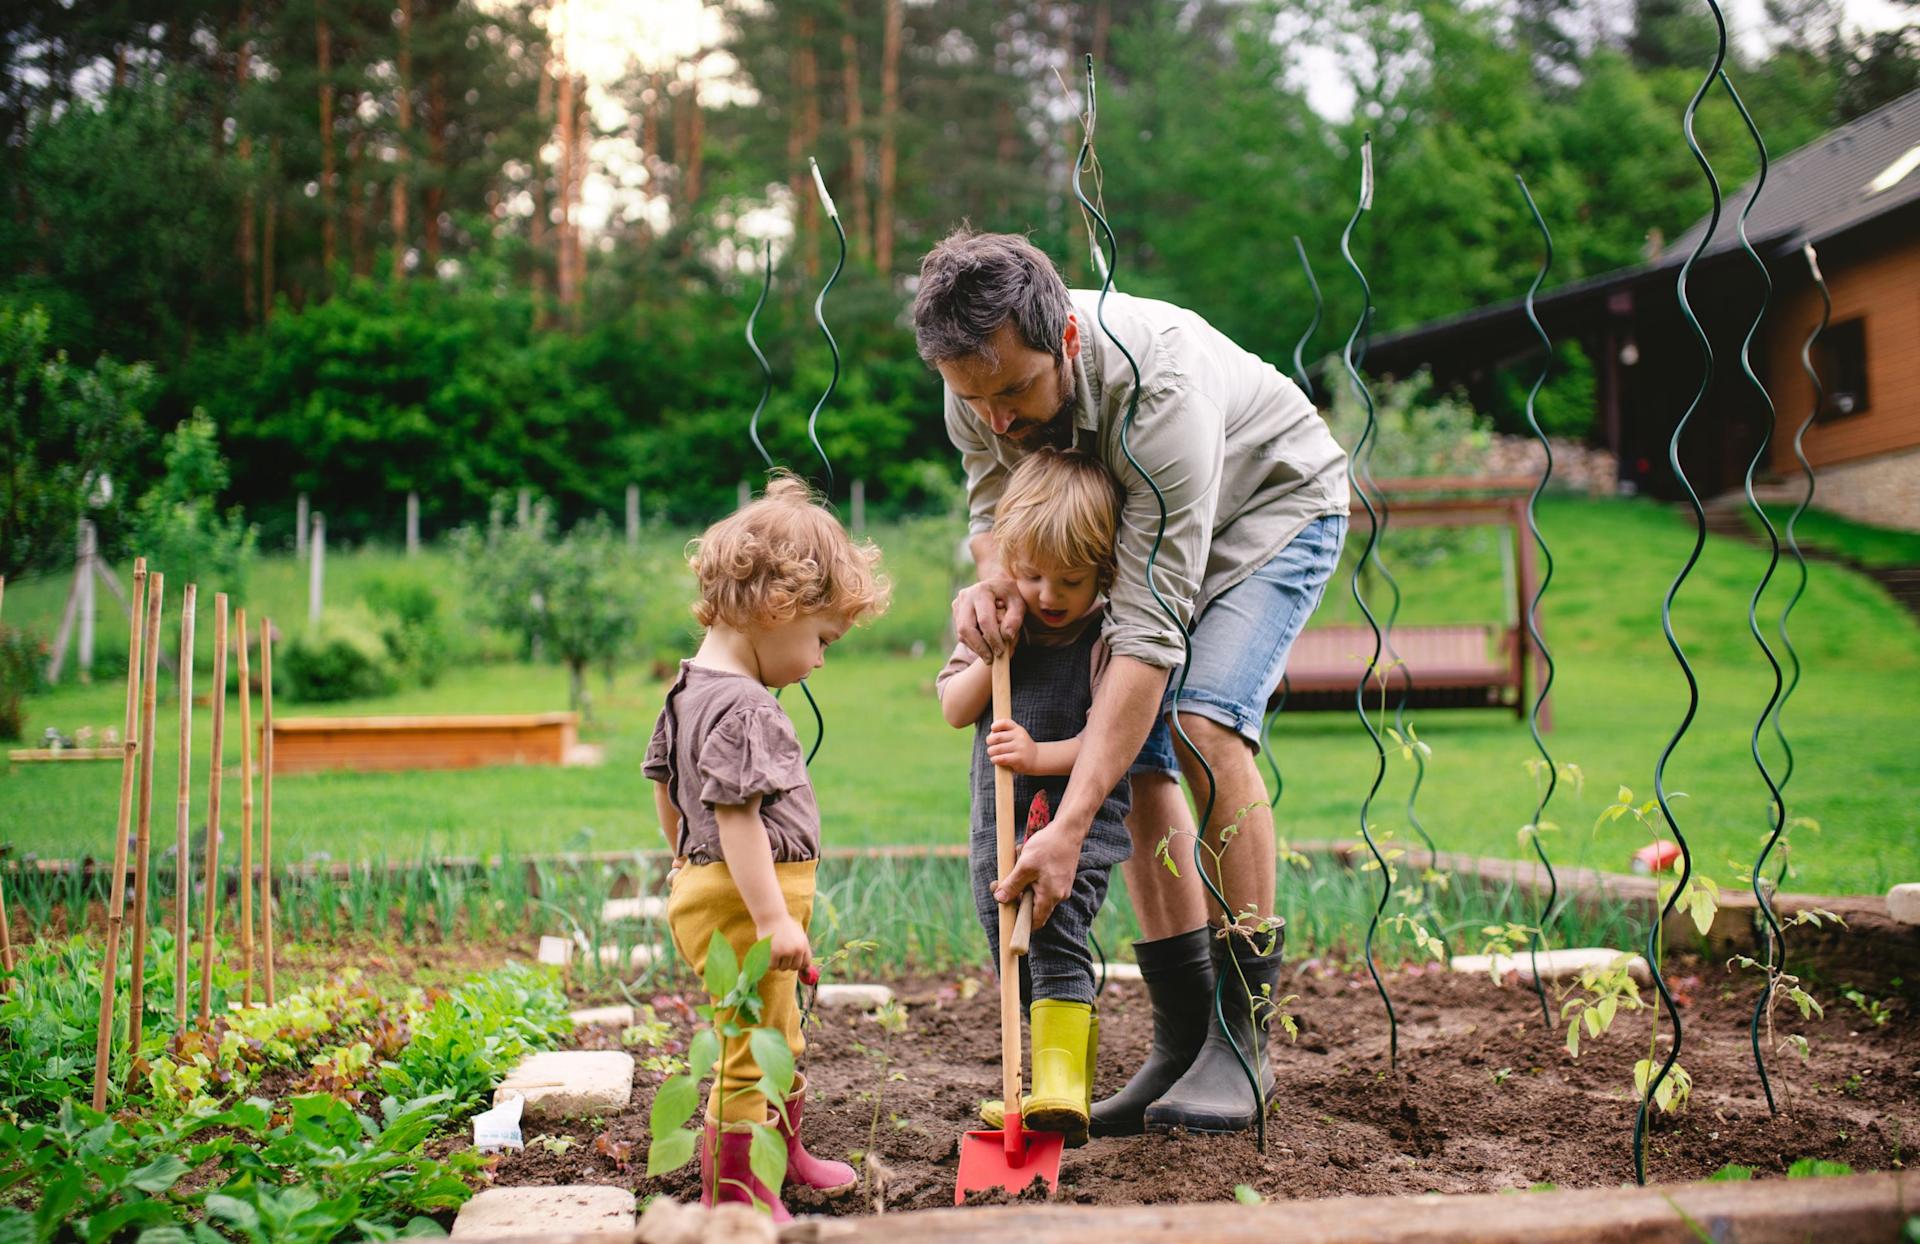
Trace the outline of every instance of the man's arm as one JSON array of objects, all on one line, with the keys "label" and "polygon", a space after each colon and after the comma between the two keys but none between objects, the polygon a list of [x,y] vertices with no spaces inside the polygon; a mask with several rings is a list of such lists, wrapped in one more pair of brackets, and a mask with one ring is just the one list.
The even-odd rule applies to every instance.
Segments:
[{"label": "man's arm", "polygon": [[1034,924],[1044,924],[1054,907],[1071,891],[1082,843],[1101,804],[1137,757],[1157,713],[1170,671],[1116,654],[1095,696],[1073,771],[1052,825],[1028,837],[1012,872],[994,884],[996,901],[1012,903],[1030,885],[1035,891]]}]

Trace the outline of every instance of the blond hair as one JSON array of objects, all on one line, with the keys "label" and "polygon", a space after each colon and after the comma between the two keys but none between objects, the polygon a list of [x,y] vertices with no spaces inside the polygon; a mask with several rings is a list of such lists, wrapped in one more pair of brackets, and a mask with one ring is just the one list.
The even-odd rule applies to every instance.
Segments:
[{"label": "blond hair", "polygon": [[993,532],[996,549],[1004,565],[1044,566],[1060,569],[1093,568],[1102,591],[1111,585],[1115,571],[1115,540],[1122,498],[1116,481],[1096,458],[1080,451],[1046,447],[1025,458],[1013,470],[996,510]]},{"label": "blond hair", "polygon": [[776,472],[760,498],[712,526],[688,546],[688,560],[700,587],[692,612],[703,628],[719,624],[741,630],[784,623],[804,614],[827,612],[843,614],[854,624],[885,611],[891,586],[878,569],[880,550],[870,542],[856,544],[804,482],[784,472]]}]

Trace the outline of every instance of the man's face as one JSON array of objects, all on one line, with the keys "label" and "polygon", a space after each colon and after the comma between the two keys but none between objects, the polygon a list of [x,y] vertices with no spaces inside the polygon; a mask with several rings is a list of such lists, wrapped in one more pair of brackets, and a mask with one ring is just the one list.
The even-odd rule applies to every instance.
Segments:
[{"label": "man's face", "polygon": [[1043,443],[1070,444],[1072,410],[1076,402],[1070,361],[1077,356],[1080,346],[1076,322],[1070,316],[1062,340],[1062,358],[1025,346],[1012,322],[1003,323],[990,340],[993,362],[981,357],[944,361],[936,367],[951,390],[997,435],[1026,449]]}]

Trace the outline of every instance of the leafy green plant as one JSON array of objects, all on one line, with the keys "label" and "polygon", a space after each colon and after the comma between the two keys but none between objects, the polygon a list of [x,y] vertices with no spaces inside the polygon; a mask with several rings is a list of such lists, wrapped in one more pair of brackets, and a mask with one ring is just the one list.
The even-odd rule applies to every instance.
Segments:
[{"label": "leafy green plant", "polygon": [[866,1170],[865,1157],[876,1152],[887,1084],[906,1080],[903,1074],[891,1068],[891,1046],[893,1038],[904,1034],[908,1027],[908,1011],[890,998],[868,1016],[879,1028],[882,1034],[877,1044],[853,1043],[853,1050],[867,1060],[874,1072],[873,1087],[856,1092],[856,1099],[870,1102],[871,1110],[869,1134],[866,1148],[857,1155],[856,1160]]},{"label": "leafy green plant", "polygon": [[1842,996],[1859,1010],[1877,1027],[1884,1027],[1892,1018],[1892,1009],[1888,1002],[1870,997],[1857,988],[1847,987],[1842,990]]},{"label": "leafy green plant", "polygon": [[[760,1093],[774,1111],[783,1110],[797,1072],[785,1035],[773,1028],[755,1025],[763,1014],[758,989],[771,964],[771,939],[756,940],[744,957],[737,957],[725,937],[716,931],[709,943],[703,981],[711,1001],[694,1009],[705,1025],[692,1036],[687,1057],[688,1071],[667,1077],[658,1090],[649,1112],[650,1145],[647,1174],[654,1177],[679,1169],[696,1156],[705,1137],[704,1129],[685,1126],[701,1108],[701,1084],[718,1075],[718,1066],[733,1042],[745,1040],[762,1074],[757,1083],[733,1091],[719,1104],[745,1094]],[[752,1123],[749,1162],[752,1175],[777,1199],[786,1173],[787,1149],[774,1128],[763,1122]]]},{"label": "leafy green plant", "polygon": [[1573,985],[1559,994],[1561,1002],[1560,1018],[1568,1021],[1566,1045],[1571,1056],[1579,1057],[1583,1029],[1588,1038],[1597,1038],[1608,1032],[1619,1012],[1643,1009],[1639,988],[1630,973],[1631,956],[1622,954],[1604,968],[1595,968],[1580,972]]}]

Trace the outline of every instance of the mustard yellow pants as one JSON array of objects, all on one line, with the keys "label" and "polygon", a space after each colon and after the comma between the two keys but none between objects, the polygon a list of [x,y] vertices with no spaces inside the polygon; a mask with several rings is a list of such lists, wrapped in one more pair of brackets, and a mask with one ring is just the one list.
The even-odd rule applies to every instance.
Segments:
[{"label": "mustard yellow pants", "polygon": [[[724,862],[682,867],[673,879],[668,904],[669,927],[678,953],[698,972],[704,973],[709,944],[718,931],[741,958],[758,939],[753,919]],[[749,1089],[762,1075],[745,1037],[726,1041],[707,1109],[707,1120],[718,1123],[763,1122],[767,1120],[766,1097]],[[760,981],[761,1017],[758,1025],[783,1033],[797,1062],[805,1047],[796,995],[797,972],[769,971]],[[816,860],[773,864],[788,911],[804,928],[809,927],[815,893]]]}]

